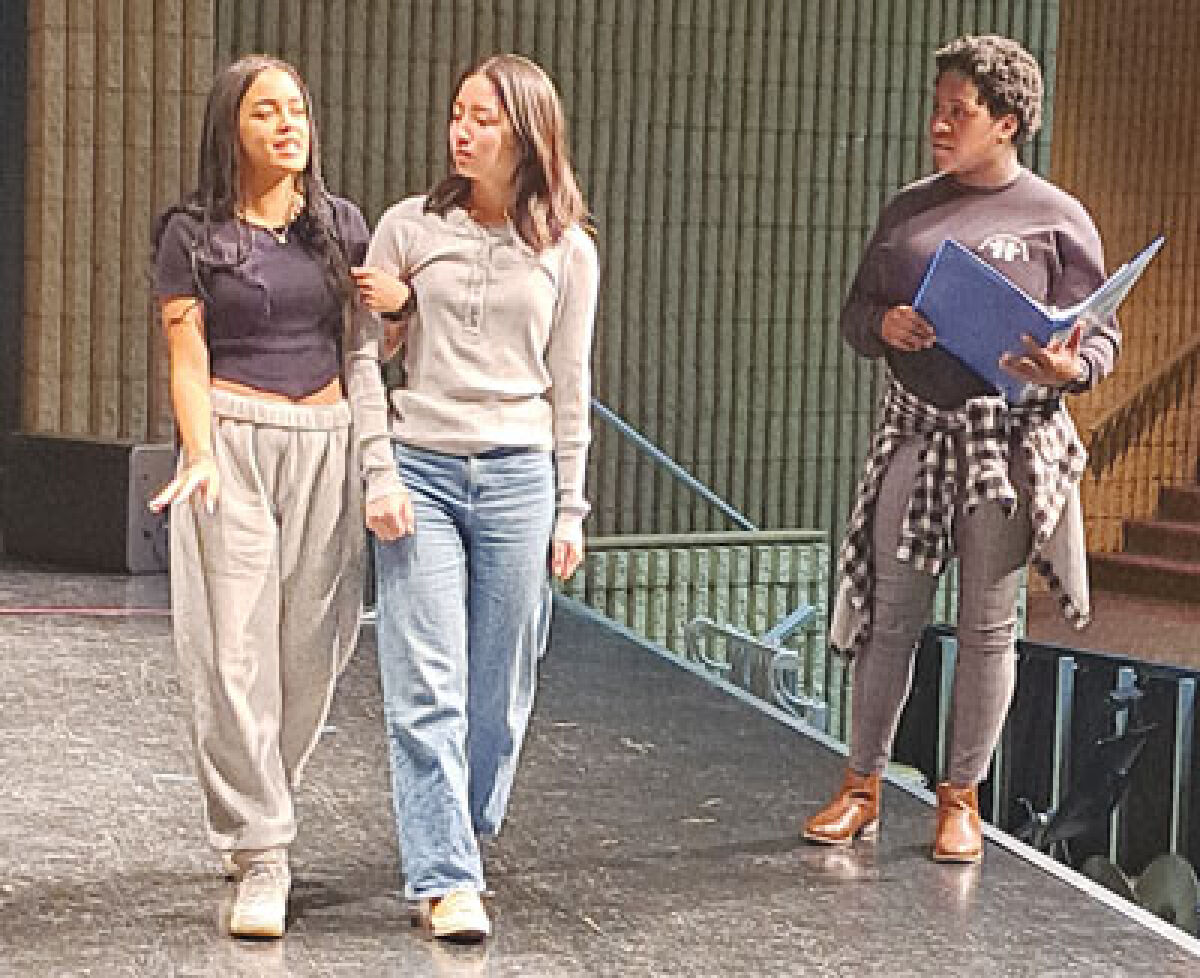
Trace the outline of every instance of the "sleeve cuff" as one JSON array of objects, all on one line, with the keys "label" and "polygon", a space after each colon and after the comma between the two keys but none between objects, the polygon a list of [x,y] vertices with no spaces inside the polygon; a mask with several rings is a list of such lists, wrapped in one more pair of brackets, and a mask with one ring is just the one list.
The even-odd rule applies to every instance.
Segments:
[{"label": "sleeve cuff", "polygon": [[406,491],[403,483],[394,467],[387,469],[376,469],[368,471],[365,475],[364,503],[369,503],[388,496]]},{"label": "sleeve cuff", "polygon": [[1094,366],[1089,358],[1081,355],[1080,359],[1085,368],[1081,376],[1064,384],[1062,388],[1065,392],[1075,394],[1087,392],[1092,388],[1095,374]]},{"label": "sleeve cuff", "polygon": [[553,539],[557,540],[566,539],[571,539],[582,542],[583,536],[582,523],[584,516],[576,512],[560,512],[556,518],[553,534]]}]

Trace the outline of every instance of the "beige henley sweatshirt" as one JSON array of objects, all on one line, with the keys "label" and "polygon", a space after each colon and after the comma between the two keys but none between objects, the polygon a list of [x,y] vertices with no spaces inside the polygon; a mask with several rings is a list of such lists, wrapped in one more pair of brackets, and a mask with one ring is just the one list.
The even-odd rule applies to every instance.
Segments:
[{"label": "beige henley sweatshirt", "polygon": [[577,533],[589,507],[582,490],[590,437],[590,359],[598,284],[598,261],[594,243],[580,227],[572,227],[557,245],[536,253],[519,236],[510,221],[500,228],[478,225],[462,208],[453,208],[444,216],[425,211],[423,195],[403,200],[385,212],[373,236],[366,261],[410,283],[418,304],[404,343],[405,386],[392,392],[392,436],[405,444],[450,454],[471,455],[502,447],[525,447],[554,452],[557,483],[557,536]]}]

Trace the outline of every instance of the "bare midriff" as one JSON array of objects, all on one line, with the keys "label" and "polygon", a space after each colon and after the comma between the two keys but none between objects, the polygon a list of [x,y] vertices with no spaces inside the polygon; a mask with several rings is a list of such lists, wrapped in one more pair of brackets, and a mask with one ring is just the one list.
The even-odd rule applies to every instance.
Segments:
[{"label": "bare midriff", "polygon": [[283,394],[265,391],[233,381],[212,377],[210,383],[212,388],[247,397],[274,402],[305,405],[325,405],[334,404],[344,399],[340,378],[335,377],[323,388],[305,396],[296,398]]}]

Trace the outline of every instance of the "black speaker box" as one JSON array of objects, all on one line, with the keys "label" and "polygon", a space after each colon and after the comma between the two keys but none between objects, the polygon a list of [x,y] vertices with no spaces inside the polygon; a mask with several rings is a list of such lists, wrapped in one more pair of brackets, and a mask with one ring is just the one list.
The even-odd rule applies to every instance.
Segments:
[{"label": "black speaker box", "polygon": [[7,555],[44,563],[64,565],[88,570],[138,574],[166,572],[168,559],[166,514],[152,514],[145,505],[150,496],[169,480],[174,470],[175,448],[169,444],[147,444],[70,436],[14,434],[7,439],[3,492],[0,498],[4,550]]}]

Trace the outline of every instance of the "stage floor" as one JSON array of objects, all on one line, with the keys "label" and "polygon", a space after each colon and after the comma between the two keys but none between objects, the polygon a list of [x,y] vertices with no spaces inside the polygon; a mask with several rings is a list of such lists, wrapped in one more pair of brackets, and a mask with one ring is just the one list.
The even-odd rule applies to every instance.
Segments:
[{"label": "stage floor", "polygon": [[[976,975],[1196,975],[1200,962],[1182,948],[1025,859],[990,842],[982,868],[939,866],[927,859],[933,812],[923,801],[894,786],[886,788],[881,842],[833,852],[801,843],[796,829],[838,781],[843,761],[827,747],[665,660],[564,603],[558,609],[535,717],[503,837],[486,852],[496,936],[484,949],[441,946],[408,925],[399,887],[373,631],[369,626],[338,690],[329,734],[318,748],[299,794],[300,836],[293,850],[294,887],[289,935],[281,942],[249,943],[223,937],[218,924],[230,891],[203,842],[161,578],[94,577],[0,567],[0,645],[4,659],[0,714],[0,975],[176,975],[886,976]],[[83,609],[48,615],[46,606]]]}]

